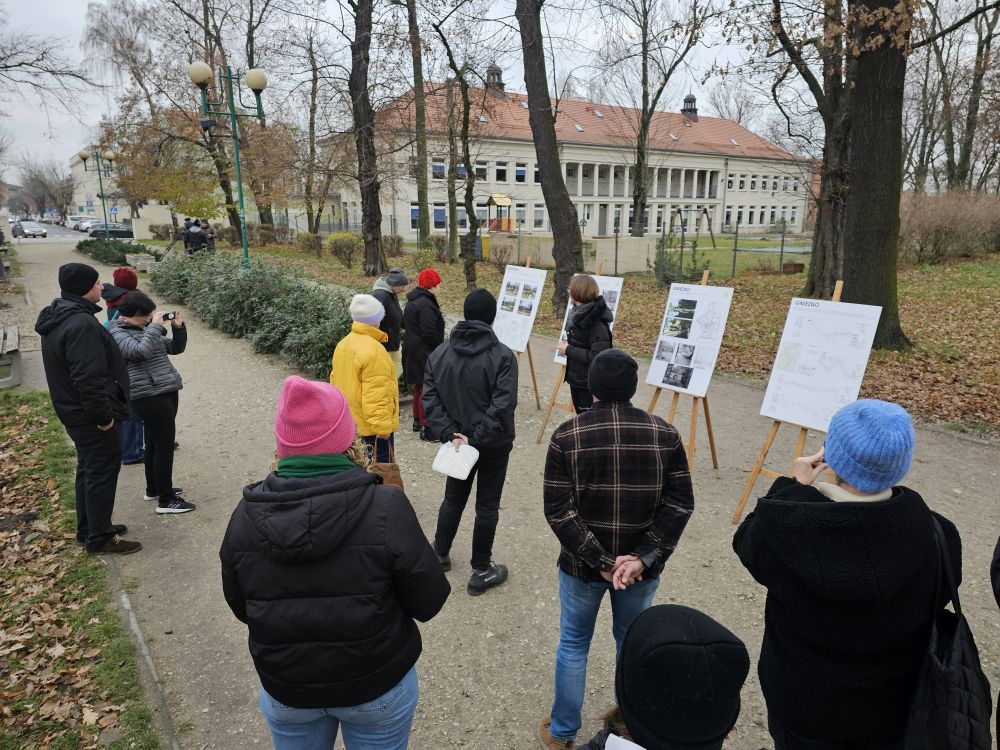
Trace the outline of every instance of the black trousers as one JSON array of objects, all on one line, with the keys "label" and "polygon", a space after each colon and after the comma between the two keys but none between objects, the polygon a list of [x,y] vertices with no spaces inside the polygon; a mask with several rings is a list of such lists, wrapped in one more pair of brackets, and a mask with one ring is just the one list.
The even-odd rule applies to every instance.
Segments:
[{"label": "black trousers", "polygon": [[492,558],[492,549],[499,516],[500,501],[512,445],[495,448],[480,448],[480,457],[466,480],[459,480],[449,477],[446,482],[445,495],[439,512],[434,544],[439,555],[447,555],[459,528],[462,515],[470,495],[473,483],[478,478],[473,533],[471,566],[475,569],[486,569]]},{"label": "black trousers", "polygon": [[146,482],[146,496],[158,496],[161,504],[168,504],[173,498],[173,484],[172,473],[176,432],[175,420],[178,407],[178,391],[134,400],[131,405],[143,420],[145,441],[145,452],[144,463]]},{"label": "black trousers", "polygon": [[95,426],[66,426],[67,431],[76,448],[77,462],[75,486],[76,498],[77,540],[83,542],[89,551],[93,551],[114,536],[112,520],[118,478],[121,466],[123,445],[122,440],[122,426],[116,421],[113,427],[103,432]]},{"label": "black trousers", "polygon": [[579,387],[571,385],[570,387],[572,402],[576,413],[579,414],[591,408],[593,404],[593,397],[588,388]]},{"label": "black trousers", "polygon": [[833,739],[804,737],[792,732],[770,717],[768,729],[775,743],[775,750],[903,750],[904,746],[902,738],[895,740],[882,740],[878,741]]}]

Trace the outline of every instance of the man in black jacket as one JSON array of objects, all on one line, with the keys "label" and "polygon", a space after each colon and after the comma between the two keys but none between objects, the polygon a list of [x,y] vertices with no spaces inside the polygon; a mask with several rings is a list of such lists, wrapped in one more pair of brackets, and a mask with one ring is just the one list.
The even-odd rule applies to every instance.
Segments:
[{"label": "man in black jacket", "polygon": [[59,268],[61,296],[39,314],[34,330],[41,336],[44,369],[53,406],[77,449],[76,492],[77,539],[91,553],[130,553],[140,550],[142,544],[119,539],[127,530],[125,526],[112,524],[116,487],[122,459],[122,424],[129,416],[129,382],[126,365],[117,345],[95,316],[100,310],[96,303],[102,296],[97,270],[85,264],[69,263]]},{"label": "man in black jacket", "polygon": [[510,453],[515,435],[514,414],[517,403],[518,370],[513,352],[498,340],[491,326],[496,314],[496,300],[488,291],[479,288],[467,296],[464,305],[465,320],[456,325],[449,340],[436,348],[427,361],[424,379],[423,400],[430,429],[445,443],[451,442],[457,450],[463,443],[475,447],[480,453],[478,461],[466,480],[447,478],[444,499],[440,508],[433,547],[446,571],[451,567],[449,552],[475,479],[478,473],[476,508],[471,561],[472,572],[467,588],[468,594],[477,595],[504,582],[509,574],[507,568],[492,561],[492,549],[499,516],[499,506]]},{"label": "man in black jacket", "polygon": [[401,345],[403,314],[398,297],[409,283],[409,279],[401,269],[393,268],[384,278],[380,278],[373,286],[372,294],[383,306],[385,314],[379,325],[380,329],[387,334],[388,340],[383,344],[390,356],[396,368],[397,377],[402,375]]}]

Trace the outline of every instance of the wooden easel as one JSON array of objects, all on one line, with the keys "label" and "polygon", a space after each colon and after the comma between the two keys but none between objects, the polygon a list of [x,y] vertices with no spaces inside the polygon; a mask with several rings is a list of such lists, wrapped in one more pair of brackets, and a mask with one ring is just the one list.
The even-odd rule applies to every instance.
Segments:
[{"label": "wooden easel", "polygon": [[[692,396],[692,413],[688,444],[685,445],[690,473],[694,474],[694,460],[696,452],[696,437],[699,407],[702,405],[706,424],[708,440],[714,469],[718,470],[719,466],[707,394],[705,397]],[[677,410],[681,394],[677,391],[672,391],[672,398],[666,421],[672,424]],[[647,409],[648,413],[653,413],[662,392],[667,389],[657,386]],[[704,286],[707,285],[710,271],[704,270],[700,284]]]},{"label": "wooden easel", "polygon": [[[533,358],[530,340],[526,344],[526,352],[532,380],[532,384],[536,403],[536,410],[541,411],[541,406],[540,395],[537,382],[536,372],[534,367]],[[519,372],[521,368],[521,356],[522,352],[515,352],[515,356],[518,364]],[[524,267],[531,268],[532,258],[528,256]],[[539,300],[541,297],[541,290],[539,290]]]},{"label": "wooden easel", "polygon": [[[793,465],[795,460],[803,455],[808,432],[808,428],[790,423],[785,423],[780,420],[774,420],[746,484],[732,517],[732,524],[738,524],[742,515],[754,485],[761,475],[771,478],[778,478],[784,474],[763,467],[769,451],[775,439],[781,424],[788,424],[799,428],[793,459]],[[838,280],[835,284],[835,288],[831,300],[835,302],[840,302],[843,286],[843,280]]]},{"label": "wooden easel", "polygon": [[[546,429],[554,409],[559,408],[572,414],[576,413],[572,402],[568,403],[558,402],[559,392],[562,385],[565,379],[566,367],[564,363],[560,368],[556,381],[549,400],[547,411],[536,440],[536,444],[541,444]],[[603,262],[600,262],[597,267],[595,275],[599,276],[603,275]]]}]

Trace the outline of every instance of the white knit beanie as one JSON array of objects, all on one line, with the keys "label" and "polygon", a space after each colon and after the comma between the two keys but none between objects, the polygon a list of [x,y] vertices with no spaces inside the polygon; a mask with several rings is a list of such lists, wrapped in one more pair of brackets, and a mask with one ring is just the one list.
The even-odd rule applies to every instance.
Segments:
[{"label": "white knit beanie", "polygon": [[374,296],[366,294],[358,294],[353,296],[350,305],[350,313],[353,320],[362,323],[377,327],[384,317],[385,313],[383,305]]}]

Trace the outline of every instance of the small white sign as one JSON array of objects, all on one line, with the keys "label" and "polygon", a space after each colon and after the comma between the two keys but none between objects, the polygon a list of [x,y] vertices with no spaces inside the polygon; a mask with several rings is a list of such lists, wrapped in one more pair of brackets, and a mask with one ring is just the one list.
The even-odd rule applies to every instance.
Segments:
[{"label": "small white sign", "polygon": [[[623,277],[591,275],[597,283],[606,304],[614,316],[613,320],[609,327],[613,330],[617,316],[617,309],[619,305],[624,281]],[[567,340],[566,327],[573,307],[571,302],[568,302],[560,335],[561,342]],[[554,360],[558,364],[565,365],[567,361],[566,357],[557,351]]]},{"label": "small white sign", "polygon": [[525,352],[542,298],[543,290],[547,274],[547,270],[508,265],[497,298],[497,313],[493,328],[499,340],[516,352]]}]

